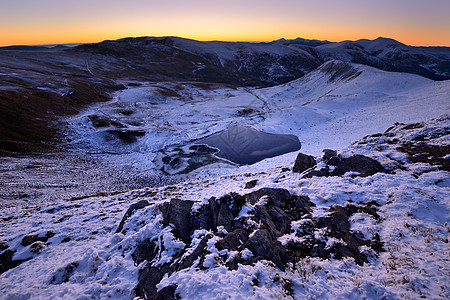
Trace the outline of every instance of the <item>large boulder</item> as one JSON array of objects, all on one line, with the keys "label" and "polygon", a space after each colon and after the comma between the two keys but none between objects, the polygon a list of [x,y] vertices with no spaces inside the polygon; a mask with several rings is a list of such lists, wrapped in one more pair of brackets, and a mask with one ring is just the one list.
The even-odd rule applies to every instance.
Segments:
[{"label": "large boulder", "polygon": [[322,151],[322,160],[326,165],[318,169],[311,169],[313,165],[312,164],[313,158],[303,154],[299,154],[294,165],[294,171],[301,172],[307,171],[303,177],[310,178],[315,176],[319,177],[324,176],[338,176],[343,175],[348,172],[356,172],[355,176],[370,176],[380,172],[386,172],[383,166],[377,161],[369,157],[361,155],[355,155],[348,157],[343,157],[333,150],[326,149]]},{"label": "large boulder", "polygon": [[301,173],[315,166],[316,164],[316,162],[313,156],[308,155],[301,153],[298,154],[293,167],[293,172],[296,173]]},{"label": "large boulder", "polygon": [[375,174],[379,172],[385,172],[384,167],[377,161],[371,158],[361,155],[355,155],[347,158],[343,158],[335,163],[336,167],[332,173],[332,175],[342,175],[347,172],[358,172],[362,176],[370,176]]},{"label": "large boulder", "polygon": [[168,226],[170,224],[174,226],[176,234],[186,243],[190,241],[190,237],[192,224],[192,218],[190,213],[192,206],[195,202],[191,201],[176,199],[172,199],[167,206],[166,205],[163,209],[164,226]]}]

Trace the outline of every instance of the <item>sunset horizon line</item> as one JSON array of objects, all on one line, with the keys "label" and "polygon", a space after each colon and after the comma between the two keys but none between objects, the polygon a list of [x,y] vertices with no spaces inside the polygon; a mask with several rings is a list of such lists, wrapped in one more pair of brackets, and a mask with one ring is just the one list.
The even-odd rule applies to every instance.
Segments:
[{"label": "sunset horizon line", "polygon": [[201,42],[238,42],[246,43],[244,42],[253,43],[268,43],[283,40],[294,40],[299,39],[332,43],[349,42],[347,41],[355,42],[361,40],[375,40],[381,38],[394,40],[407,46],[420,47],[450,47],[450,45],[443,44],[411,43],[403,42],[399,39],[387,36],[379,36],[374,38],[366,37],[355,39],[332,39],[310,38],[299,36],[292,38],[286,37],[263,39],[236,39],[226,38],[222,39],[218,38],[198,38],[179,35],[172,35],[128,35],[121,37],[117,37],[93,39],[82,41],[72,41],[34,42],[26,43],[28,42],[5,44],[0,44],[0,47],[27,46],[42,46],[73,45],[75,46],[83,44],[94,44],[106,41],[113,41],[130,38],[168,38],[172,37],[198,41]]}]

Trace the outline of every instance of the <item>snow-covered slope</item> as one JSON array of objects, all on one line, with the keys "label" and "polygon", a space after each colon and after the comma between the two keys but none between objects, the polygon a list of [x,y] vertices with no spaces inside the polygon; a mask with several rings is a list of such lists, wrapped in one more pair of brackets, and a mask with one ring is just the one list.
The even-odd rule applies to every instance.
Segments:
[{"label": "snow-covered slope", "polygon": [[[436,82],[416,75],[381,71],[371,67],[337,61],[330,61],[304,77],[284,85],[264,89],[250,88],[232,88],[220,84],[203,86],[193,82],[187,83],[162,82],[149,84],[131,85],[125,90],[117,92],[112,101],[93,105],[76,116],[65,119],[67,135],[66,146],[71,148],[72,153],[61,153],[38,158],[14,159],[2,159],[1,188],[2,205],[56,200],[61,197],[72,197],[116,189],[135,188],[141,186],[152,186],[190,178],[202,178],[232,173],[244,173],[257,170],[262,170],[294,161],[295,152],[261,161],[251,166],[238,166],[224,163],[208,165],[182,177],[168,177],[160,172],[161,165],[154,161],[162,152],[175,153],[198,140],[236,125],[252,126],[260,131],[278,134],[293,134],[299,137],[304,153],[318,155],[323,148],[341,148],[369,134],[381,132],[396,122],[418,122],[450,112],[449,102],[450,81]],[[77,168],[66,169],[75,161]]]},{"label": "snow-covered slope", "polygon": [[[98,105],[70,120],[75,131],[71,138],[75,148],[102,153],[109,152],[121,155],[141,170],[156,169],[152,164],[155,153],[167,147],[180,147],[235,125],[250,125],[263,132],[293,134],[299,137],[303,152],[316,155],[324,148],[340,148],[366,135],[383,130],[396,122],[416,122],[435,117],[450,110],[448,98],[450,91],[450,81],[436,82],[416,75],[381,71],[371,67],[331,60],[304,77],[284,85],[262,89],[252,89],[248,88],[232,89],[221,87],[205,90],[188,84],[178,85],[162,83],[120,91],[113,102]],[[258,164],[262,168],[279,163],[284,159],[292,160],[292,155],[270,159]]]},{"label": "snow-covered slope", "polygon": [[[446,299],[450,298],[448,252],[448,223],[450,219],[450,186],[448,169],[449,117],[445,116],[438,119],[409,125],[399,124],[382,134],[367,137],[359,142],[340,151],[343,158],[359,153],[377,159],[387,171],[363,178],[352,172],[339,176],[307,178],[282,168],[291,167],[292,163],[258,172],[187,182],[178,185],[58,201],[51,206],[1,209],[0,215],[6,226],[0,226],[2,268],[7,265],[9,256],[18,266],[11,266],[0,275],[0,291],[3,299],[39,299],[96,298],[132,299],[137,293],[142,296],[143,288],[154,293],[146,296],[153,297],[159,290],[168,299],[175,299],[175,294],[182,299],[237,299],[248,298],[269,299],[328,298],[357,299],[361,298],[378,299],[421,298]],[[210,230],[203,229],[188,233],[187,242],[178,235],[180,220],[174,220],[175,225],[166,224],[168,205],[182,202],[171,199],[178,198],[194,205],[186,213],[195,216],[212,202],[211,197],[219,198],[234,192],[241,195],[258,191],[263,187],[285,189],[292,195],[300,195],[310,201],[311,210],[300,219],[293,219],[287,234],[278,237],[277,247],[291,247],[297,245],[300,254],[294,262],[278,265],[268,258],[256,258],[256,251],[263,251],[250,246],[227,249],[245,243],[238,239],[234,241],[223,225]],[[349,226],[348,234],[357,236],[364,241],[377,241],[356,251],[368,260],[363,264],[347,254],[328,258],[317,255],[301,254],[301,245],[316,244],[331,252],[347,246],[343,240],[334,237],[333,227],[320,227],[320,223],[334,218],[338,210],[349,212],[340,222]],[[240,210],[237,218],[252,235],[263,229],[254,219],[254,213],[264,208],[273,213],[270,197],[264,196],[256,202],[239,203]],[[234,268],[227,264],[237,256],[242,262]],[[155,282],[145,277],[149,272],[162,279]],[[125,215],[123,226],[118,230],[120,219]],[[236,193],[226,199],[240,199]],[[325,164],[320,158],[317,169]],[[254,187],[245,188],[251,180]],[[128,206],[139,203],[127,212]],[[187,263],[188,257],[198,258]]]},{"label": "snow-covered slope", "polygon": [[262,122],[257,125],[258,128],[274,132],[287,132],[297,134],[303,144],[302,149],[307,153],[315,153],[327,145],[334,147],[341,147],[371,132],[378,132],[390,124],[397,122],[414,122],[437,116],[442,112],[448,112],[450,108],[449,96],[450,92],[450,81],[436,82],[416,75],[383,71],[367,66],[346,63],[339,61],[330,61],[304,77],[281,86],[255,91],[255,95],[267,101],[270,112]]},{"label": "snow-covered slope", "polygon": [[335,59],[339,59],[344,61],[369,65],[385,70],[390,71],[405,72],[417,74],[434,79],[447,79],[450,74],[449,63],[449,56],[450,52],[449,48],[434,49],[432,48],[407,46],[393,39],[379,37],[374,40],[369,40],[365,39],[354,41],[346,41],[321,45],[314,47],[319,57],[324,60]]}]

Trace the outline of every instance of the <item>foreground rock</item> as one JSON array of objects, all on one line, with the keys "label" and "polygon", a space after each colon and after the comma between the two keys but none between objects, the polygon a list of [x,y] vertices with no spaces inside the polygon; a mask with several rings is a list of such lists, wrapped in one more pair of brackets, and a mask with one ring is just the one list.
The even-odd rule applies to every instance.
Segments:
[{"label": "foreground rock", "polygon": [[[171,251],[170,246],[165,240],[146,239],[137,246],[132,256],[137,265],[146,261],[145,266],[139,273],[139,280],[136,290],[137,296],[153,299],[160,297],[173,297],[174,286],[158,292],[157,285],[164,277],[185,269],[193,268],[204,270],[217,265],[222,265],[231,270],[237,270],[239,265],[253,265],[260,261],[269,261],[282,272],[291,264],[295,264],[299,259],[307,257],[335,258],[352,257],[359,266],[368,262],[367,256],[359,251],[361,246],[371,247],[376,251],[382,250],[378,237],[373,240],[363,240],[350,231],[349,216],[356,212],[368,213],[379,219],[374,205],[358,205],[349,203],[344,206],[333,206],[330,210],[328,216],[313,218],[311,214],[314,204],[305,196],[292,195],[284,189],[263,188],[244,195],[232,193],[218,199],[212,198],[197,209],[193,210],[194,201],[183,201],[175,198],[160,206],[163,218],[163,226],[171,231],[174,237],[185,245],[176,252],[171,261],[162,264],[157,260],[166,251]],[[134,212],[147,206],[139,203],[130,207],[121,223],[121,227]]]}]

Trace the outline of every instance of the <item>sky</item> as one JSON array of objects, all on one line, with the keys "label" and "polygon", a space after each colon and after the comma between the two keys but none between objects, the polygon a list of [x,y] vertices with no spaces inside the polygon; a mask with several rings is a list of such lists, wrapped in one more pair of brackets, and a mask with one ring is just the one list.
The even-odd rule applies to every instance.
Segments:
[{"label": "sky", "polygon": [[268,41],[284,38],[288,39],[301,38],[335,41],[363,39],[374,39],[380,36],[392,38],[409,45],[428,46],[450,46],[450,0],[263,0],[229,0],[223,1],[207,0],[33,0],[0,0],[0,46],[17,45],[97,42],[104,40],[140,36],[177,36],[201,40],[245,41]]}]

